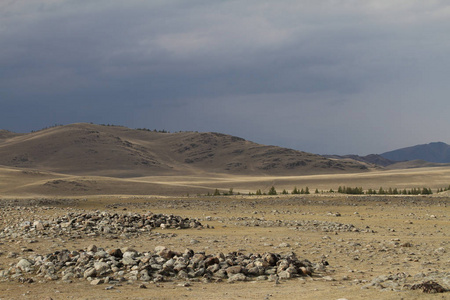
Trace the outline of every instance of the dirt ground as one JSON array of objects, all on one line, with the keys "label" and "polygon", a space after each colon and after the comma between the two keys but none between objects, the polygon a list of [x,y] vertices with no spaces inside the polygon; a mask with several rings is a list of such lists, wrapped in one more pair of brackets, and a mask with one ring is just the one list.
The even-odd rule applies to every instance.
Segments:
[{"label": "dirt ground", "polygon": [[[19,201],[2,200],[0,231],[7,226],[20,222],[38,220],[48,220],[72,210],[130,212],[144,213],[148,212],[170,214],[197,219],[213,228],[197,229],[154,229],[151,234],[133,238],[110,239],[100,236],[77,239],[55,236],[35,240],[21,236],[0,240],[0,270],[4,270],[17,263],[19,257],[26,257],[32,253],[44,254],[63,249],[79,250],[93,244],[105,248],[131,247],[139,251],[150,251],[160,244],[176,251],[183,251],[187,248],[208,253],[230,252],[257,253],[271,252],[276,253],[294,252],[297,256],[314,262],[327,261],[329,265],[312,276],[281,280],[279,284],[268,281],[251,281],[234,283],[192,281],[189,286],[176,279],[158,283],[147,283],[145,288],[140,288],[141,282],[127,282],[111,287],[107,284],[92,286],[87,280],[76,279],[70,283],[37,279],[32,283],[21,283],[17,280],[0,279],[0,299],[255,299],[448,299],[449,293],[426,294],[419,290],[410,290],[407,286],[431,278],[449,289],[450,273],[450,197],[403,196],[281,195],[280,196],[180,197],[91,197],[81,199],[42,201],[23,199]],[[340,230],[336,224],[353,225],[354,230]],[[395,280],[389,278],[404,278],[395,285]],[[18,257],[10,257],[12,252],[19,253]],[[385,276],[383,281],[376,281],[381,276]]]}]

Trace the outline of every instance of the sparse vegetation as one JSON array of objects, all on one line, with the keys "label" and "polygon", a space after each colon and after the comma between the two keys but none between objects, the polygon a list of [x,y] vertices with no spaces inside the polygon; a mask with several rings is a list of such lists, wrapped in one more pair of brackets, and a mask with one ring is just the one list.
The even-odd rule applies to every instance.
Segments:
[{"label": "sparse vegetation", "polygon": [[64,126],[63,124],[55,124],[51,126],[44,127],[38,130],[33,130],[31,131],[32,133],[37,132],[48,129],[57,127]]}]

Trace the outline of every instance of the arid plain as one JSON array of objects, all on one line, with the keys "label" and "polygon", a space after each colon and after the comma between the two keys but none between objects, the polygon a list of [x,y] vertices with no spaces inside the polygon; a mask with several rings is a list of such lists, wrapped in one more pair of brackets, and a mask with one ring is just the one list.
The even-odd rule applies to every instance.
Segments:
[{"label": "arid plain", "polygon": [[[372,168],[359,172],[350,171],[334,172],[313,171],[284,174],[257,172],[207,172],[207,168],[193,168],[191,163],[180,170],[179,175],[156,172],[133,176],[132,172],[111,166],[107,171],[91,169],[83,174],[79,169],[67,173],[70,164],[39,162],[39,154],[28,149],[20,164],[37,163],[31,166],[5,165],[0,168],[0,237],[0,299],[309,299],[445,299],[449,293],[423,293],[421,289],[411,290],[412,285],[432,280],[445,288],[450,288],[450,224],[449,191],[436,193],[437,188],[447,188],[450,183],[450,167],[442,167],[387,170]],[[269,272],[258,277],[246,274],[235,280],[213,276],[168,276],[132,279],[118,270],[90,276],[69,276],[66,267],[79,267],[68,260],[50,273],[17,265],[24,260],[35,263],[40,255],[46,257],[57,256],[67,250],[72,254],[95,248],[99,249],[93,256],[119,249],[124,253],[146,254],[154,255],[163,246],[179,254],[190,248],[193,253],[216,257],[236,252],[248,256],[267,253],[283,256],[293,252],[298,259],[311,261],[310,271],[303,274],[295,272],[274,277]],[[149,215],[150,211],[154,215],[163,214],[179,216],[200,222],[202,227],[174,228],[166,226],[127,232],[88,231],[88,223],[107,215]],[[434,195],[348,195],[328,192],[340,186],[405,189],[430,187]],[[25,136],[7,136],[0,142],[0,151]],[[66,229],[86,214],[97,216],[78,228]],[[273,185],[278,195],[247,195],[259,189],[267,193]],[[311,194],[290,194],[294,187],[309,188]],[[233,195],[209,196],[217,189],[223,194],[233,188]],[[130,137],[133,146],[125,145],[123,149],[138,148]],[[55,166],[64,166],[65,172],[58,172]],[[38,134],[49,135],[51,130]],[[289,194],[281,195],[284,188]],[[62,158],[55,154],[55,161]],[[137,265],[134,270],[141,271]]]}]

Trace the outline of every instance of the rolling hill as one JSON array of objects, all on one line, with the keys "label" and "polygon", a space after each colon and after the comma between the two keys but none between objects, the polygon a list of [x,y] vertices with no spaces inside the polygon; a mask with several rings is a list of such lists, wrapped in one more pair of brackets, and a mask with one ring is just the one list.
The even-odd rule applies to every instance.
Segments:
[{"label": "rolling hill", "polygon": [[355,161],[332,159],[309,153],[273,146],[260,145],[237,137],[213,132],[205,133],[190,132],[168,133],[131,129],[120,126],[107,126],[82,123],[54,127],[26,134],[17,134],[5,131],[0,134],[0,165],[25,169],[34,169],[65,174],[82,175],[92,175],[116,177],[132,177],[162,175],[182,175],[215,173],[253,175],[299,175],[360,172],[368,170],[367,164]]}]

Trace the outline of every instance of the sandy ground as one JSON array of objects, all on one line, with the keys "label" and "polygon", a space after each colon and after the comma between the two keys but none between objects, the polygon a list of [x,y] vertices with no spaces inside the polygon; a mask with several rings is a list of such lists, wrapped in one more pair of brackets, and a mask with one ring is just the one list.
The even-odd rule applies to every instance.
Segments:
[{"label": "sandy ground", "polygon": [[[105,196],[76,198],[38,202],[25,199],[18,201],[2,200],[0,230],[8,225],[29,220],[43,220],[66,214],[73,209],[123,212],[139,212],[168,213],[197,219],[215,229],[189,229],[179,230],[155,229],[151,235],[130,239],[124,238],[111,240],[101,236],[72,239],[60,236],[31,240],[25,237],[10,238],[0,241],[0,270],[17,263],[18,258],[10,258],[8,253],[17,252],[21,258],[36,252],[44,254],[61,249],[82,249],[91,244],[106,248],[121,247],[131,247],[139,251],[153,250],[155,246],[162,245],[177,251],[183,251],[187,248],[208,253],[230,252],[259,253],[269,252],[280,253],[294,252],[298,256],[314,262],[325,260],[330,264],[325,270],[312,276],[283,280],[278,284],[267,281],[254,281],[234,283],[193,281],[189,287],[182,287],[179,280],[147,284],[145,289],[138,287],[142,282],[124,283],[106,291],[107,285],[92,286],[86,280],[75,280],[71,283],[39,279],[32,283],[21,283],[16,280],[0,281],[0,299],[214,299],[446,299],[450,294],[428,294],[403,288],[389,288],[389,284],[381,283],[382,287],[370,285],[373,279],[383,275],[406,274],[408,283],[420,282],[420,275],[437,274],[441,282],[450,271],[450,207],[450,197],[374,196],[315,195],[305,196],[279,196],[271,197],[247,197],[241,196],[223,197],[177,197]],[[320,226],[316,228],[290,226],[294,221],[322,222],[334,222],[354,225],[360,232],[350,232],[335,230],[325,231]],[[191,240],[198,240],[198,244],[192,244]]]}]

